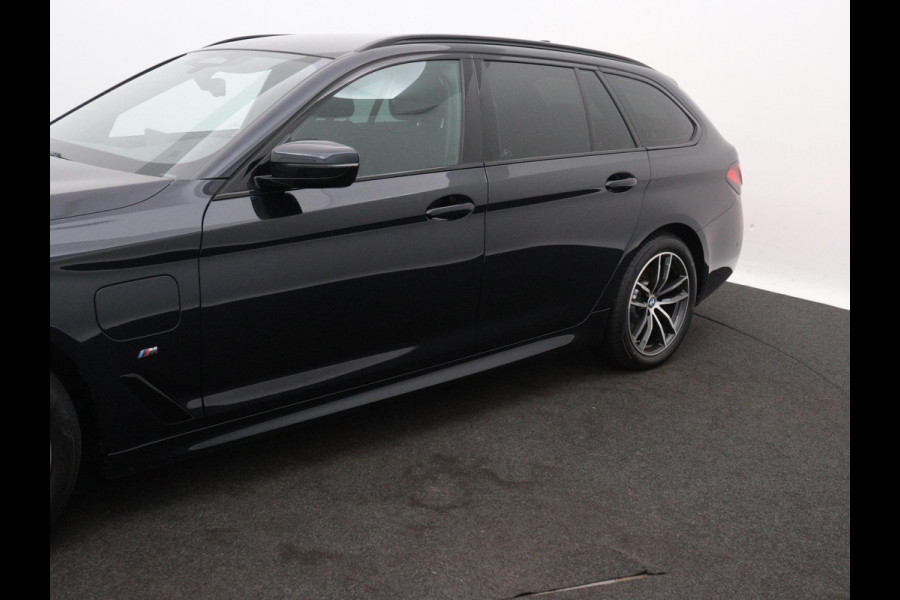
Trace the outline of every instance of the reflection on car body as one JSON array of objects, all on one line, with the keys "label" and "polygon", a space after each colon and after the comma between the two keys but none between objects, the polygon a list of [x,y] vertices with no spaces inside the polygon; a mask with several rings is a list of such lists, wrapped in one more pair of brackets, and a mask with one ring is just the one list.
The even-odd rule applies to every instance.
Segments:
[{"label": "reflection on car body", "polygon": [[265,36],[222,42],[184,55],[131,79],[50,124],[51,521],[64,504],[78,473],[82,445],[92,450],[111,475],[505,364],[587,338],[599,339],[610,361],[635,370],[657,366],[670,358],[688,330],[694,305],[723,283],[735,267],[742,241],[741,174],[736,152],[670,78],[629,58],[548,43],[458,36],[414,36],[368,39]]}]

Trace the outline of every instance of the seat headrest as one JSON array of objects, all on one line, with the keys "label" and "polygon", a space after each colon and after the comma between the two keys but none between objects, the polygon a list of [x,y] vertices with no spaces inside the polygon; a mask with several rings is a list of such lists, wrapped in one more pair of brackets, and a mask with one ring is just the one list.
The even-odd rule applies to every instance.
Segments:
[{"label": "seat headrest", "polygon": [[420,77],[398,95],[389,101],[389,108],[393,117],[400,119],[412,117],[426,113],[444,102],[449,96],[448,87],[444,78],[436,74],[430,73],[426,70]]},{"label": "seat headrest", "polygon": [[316,118],[326,118],[331,119],[350,118],[354,113],[354,104],[353,100],[348,98],[333,97],[329,99],[316,110],[315,115]]}]

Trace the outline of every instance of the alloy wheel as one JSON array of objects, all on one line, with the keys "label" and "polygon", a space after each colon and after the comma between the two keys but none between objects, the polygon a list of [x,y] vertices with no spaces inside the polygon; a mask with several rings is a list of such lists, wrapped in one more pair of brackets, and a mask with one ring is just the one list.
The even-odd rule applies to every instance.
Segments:
[{"label": "alloy wheel", "polygon": [[681,258],[673,252],[662,252],[651,258],[642,269],[635,282],[629,299],[629,334],[635,349],[644,356],[653,356],[662,352],[671,345],[683,328],[689,310],[690,292],[690,279],[687,268]]}]

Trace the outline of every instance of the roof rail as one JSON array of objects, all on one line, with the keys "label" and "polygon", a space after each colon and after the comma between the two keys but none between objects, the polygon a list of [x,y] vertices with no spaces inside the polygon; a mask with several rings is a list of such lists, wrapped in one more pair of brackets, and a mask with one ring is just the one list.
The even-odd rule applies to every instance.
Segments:
[{"label": "roof rail", "polygon": [[230,38],[218,41],[213,43],[204,47],[210,47],[232,42],[240,41],[259,38],[281,36],[287,34],[258,34],[256,35],[248,35]]},{"label": "roof rail", "polygon": [[648,65],[624,56],[578,47],[552,43],[545,41],[534,41],[495,37],[455,35],[407,35],[384,38],[368,44],[358,49],[361,51],[375,48],[395,45],[421,43],[448,43],[452,42],[510,46],[536,49],[555,50],[615,60],[650,68]]}]

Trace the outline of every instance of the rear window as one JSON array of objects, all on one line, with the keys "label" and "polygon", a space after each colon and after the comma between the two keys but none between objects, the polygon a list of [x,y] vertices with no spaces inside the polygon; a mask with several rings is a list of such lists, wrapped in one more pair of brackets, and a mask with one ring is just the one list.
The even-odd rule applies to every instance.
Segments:
[{"label": "rear window", "polygon": [[680,145],[688,142],[692,139],[695,129],[694,123],[674,101],[656,87],[638,80],[618,75],[607,75],[615,92],[624,105],[632,120],[642,145],[650,147]]},{"label": "rear window", "polygon": [[505,160],[552,156],[590,152],[591,148],[585,109],[575,72],[571,68],[516,63],[487,61],[485,65],[485,76],[488,83],[496,114],[499,155],[493,158]]}]

